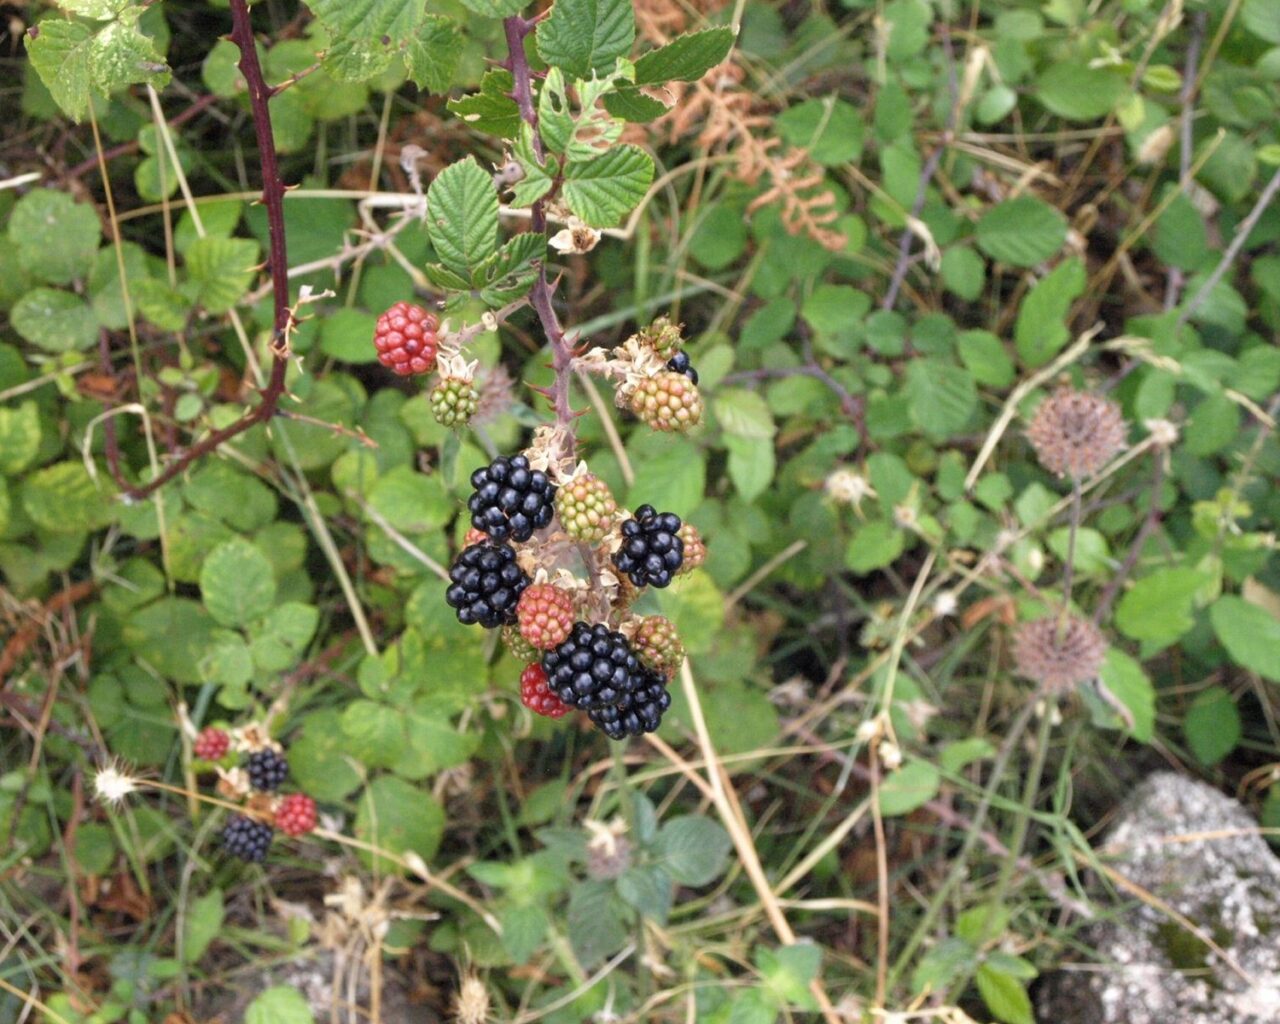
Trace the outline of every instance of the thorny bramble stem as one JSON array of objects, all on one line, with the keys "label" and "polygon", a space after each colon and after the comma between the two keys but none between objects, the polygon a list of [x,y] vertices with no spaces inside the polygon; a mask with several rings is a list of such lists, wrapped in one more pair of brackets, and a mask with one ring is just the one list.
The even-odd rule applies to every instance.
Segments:
[{"label": "thorny bramble stem", "polygon": [[[573,457],[575,412],[571,408],[569,391],[572,374],[573,345],[566,337],[552,303],[553,288],[549,282],[544,262],[529,296],[552,350],[552,366],[556,379],[548,393],[554,409],[557,423],[563,430],[565,450],[560,453],[563,457]],[[525,40],[535,26],[535,21],[513,16],[503,20],[509,53],[505,66],[512,72],[514,83],[512,97],[517,103],[522,120],[532,128],[534,150],[541,161],[543,153],[532,89],[532,75],[525,50]],[[546,219],[543,201],[539,200],[532,205],[531,228],[536,232],[546,231]]]},{"label": "thorny bramble stem", "polygon": [[229,0],[233,26],[230,38],[240,50],[239,68],[248,88],[258,146],[263,183],[262,202],[267,212],[269,239],[268,267],[273,289],[274,312],[271,348],[273,358],[269,382],[261,389],[259,404],[233,423],[204,437],[185,451],[153,479],[143,485],[125,488],[125,494],[136,500],[146,497],[182,473],[195,461],[218,448],[224,442],[273,417],[284,391],[289,352],[287,338],[291,317],[288,301],[288,271],[283,206],[286,189],[280,175],[268,103],[272,91],[265,81],[256,50],[247,0]]}]

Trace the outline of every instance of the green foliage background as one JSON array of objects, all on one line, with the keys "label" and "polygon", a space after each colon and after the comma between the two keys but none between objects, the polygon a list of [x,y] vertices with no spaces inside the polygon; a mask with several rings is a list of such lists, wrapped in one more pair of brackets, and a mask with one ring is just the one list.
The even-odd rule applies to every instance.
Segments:
[{"label": "green foliage background", "polygon": [[[1088,491],[1075,557],[1076,606],[1107,611],[1104,684],[1066,701],[1034,841],[1075,878],[1081,831],[1160,755],[1231,787],[1279,759],[1280,563],[1275,554],[1280,447],[1271,428],[1280,381],[1280,185],[1280,20],[1274,0],[878,2],[779,5],[754,0],[685,19],[691,31],[741,22],[733,58],[772,155],[756,178],[737,172],[748,135],[722,134],[708,149],[667,122],[608,142],[609,186],[593,192],[563,147],[568,204],[588,223],[612,227],[639,201],[636,217],[588,257],[565,258],[560,297],[582,339],[610,345],[663,311],[684,322],[709,415],[690,437],[658,436],[621,421],[626,468],[594,414],[579,421],[591,466],[630,508],[646,501],[696,523],[711,549],[705,568],[651,600],[685,638],[712,740],[745,803],[768,877],[781,879],[867,794],[838,758],[863,754],[858,725],[886,709],[906,760],[879,793],[892,838],[921,832],[924,853],[897,861],[889,996],[902,1007],[925,988],[1008,1024],[1032,1020],[1027,982],[1068,954],[1071,935],[1046,923],[1029,876],[988,904],[995,860],[973,852],[971,880],[945,905],[931,902],[960,835],[914,813],[940,795],[972,812],[1028,685],[1009,675],[1006,628],[1060,599],[1069,487],[1042,471],[1020,433],[1027,413],[1061,376],[1120,402],[1135,453]],[[278,729],[295,779],[355,838],[439,867],[457,862],[504,926],[502,940],[464,905],[434,892],[439,921],[396,920],[382,943],[389,961],[419,949],[486,970],[495,999],[544,1007],[582,985],[547,1021],[635,1010],[665,986],[694,985],[700,1021],[756,1022],[816,1006],[808,984],[819,975],[832,998],[874,996],[874,923],[849,938],[844,911],[799,910],[793,922],[812,944],[779,944],[707,806],[647,747],[598,785],[599,739],[523,715],[514,660],[454,619],[426,559],[446,564],[461,541],[468,473],[548,417],[531,391],[482,429],[454,434],[433,422],[425,396],[379,369],[369,340],[379,311],[455,274],[495,306],[527,286],[528,258],[484,239],[477,259],[449,252],[447,233],[416,222],[350,258],[387,219],[361,199],[397,188],[389,142],[427,148],[432,174],[485,176],[520,130],[497,59],[513,1],[264,4],[254,8],[268,81],[299,80],[270,101],[285,177],[292,284],[331,289],[296,330],[283,417],[245,433],[144,502],[121,500],[106,458],[111,429],[133,482],[255,399],[237,384],[266,361],[272,311],[260,271],[267,239],[245,90],[223,5],[70,0],[32,13],[40,30],[6,61],[4,175],[30,175],[0,196],[0,630],[8,634],[4,713],[45,727],[0,735],[0,913],[29,933],[0,960],[0,979],[43,992],[53,1020],[151,1020],[181,986],[265,956],[314,948],[307,925],[271,918],[263,897],[321,858],[319,841],[278,853],[279,866],[251,876],[216,857],[209,811],[151,795],[105,809],[81,799],[96,761],[108,753],[153,778],[192,783],[176,707],[200,723],[246,721],[289,694]],[[576,80],[652,49],[625,4],[560,0],[537,30],[538,53]],[[88,877],[128,877],[153,903],[144,920],[84,919],[79,953],[106,966],[97,986],[37,954],[66,930],[75,886]],[[547,358],[527,311],[477,342],[475,356],[545,386]],[[617,814],[629,822],[637,859],[619,880],[588,876],[582,821]],[[836,241],[793,227],[772,161],[800,151]],[[877,888],[842,845],[807,867],[806,897],[874,902]],[[657,115],[642,84],[682,77],[678,54],[638,61],[606,106],[639,125]],[[610,985],[580,983],[630,942],[662,949],[671,978],[628,963]],[[249,1014],[263,1023],[310,1019],[285,990],[267,991]],[[693,756],[691,710],[679,691],[660,738]],[[1018,828],[1018,750],[1001,778],[1000,833]],[[871,487],[858,504],[839,503],[825,482],[843,469]],[[372,884],[396,862],[347,851],[341,866]],[[1049,935],[1023,958],[1000,951],[998,937]],[[1280,791],[1254,791],[1265,824],[1280,825]],[[911,932],[933,914],[949,936],[921,947]],[[94,136],[110,154],[111,206],[99,177]],[[555,976],[545,985],[512,980],[531,961]],[[172,132],[156,124],[197,102],[205,106]],[[1162,420],[1180,431],[1171,447],[1151,444]],[[901,252],[909,254],[899,293],[885,303]],[[471,297],[451,312],[474,320],[487,303]]]}]

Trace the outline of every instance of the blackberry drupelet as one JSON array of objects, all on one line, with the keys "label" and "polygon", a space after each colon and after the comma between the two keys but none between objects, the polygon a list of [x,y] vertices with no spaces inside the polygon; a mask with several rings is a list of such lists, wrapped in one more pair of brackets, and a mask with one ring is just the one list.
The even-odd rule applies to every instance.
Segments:
[{"label": "blackberry drupelet", "polygon": [[613,561],[618,570],[627,575],[635,586],[666,587],[683,563],[683,543],[677,534],[682,525],[680,518],[672,513],[657,513],[652,505],[644,505],[636,510],[634,518],[624,521],[621,528],[623,537],[622,547],[613,555]]},{"label": "blackberry drupelet", "polygon": [[695,386],[699,383],[699,376],[696,370],[692,365],[688,354],[683,351],[678,351],[666,364],[667,368],[671,371],[685,375]]},{"label": "blackberry drupelet", "polygon": [[640,681],[643,670],[625,637],[601,624],[590,625],[582,621],[575,623],[569,637],[557,647],[543,655],[542,664],[552,690],[564,704],[589,710],[615,704],[625,699]]},{"label": "blackberry drupelet", "polygon": [[479,468],[471,475],[471,484],[475,489],[468,503],[472,524],[495,541],[526,541],[535,531],[548,525],[553,518],[556,489],[544,472],[531,469],[526,456],[518,455],[513,457],[499,456],[489,466]]},{"label": "blackberry drupelet", "polygon": [[516,623],[516,608],[520,595],[531,581],[517,563],[514,549],[509,544],[485,542],[466,547],[450,569],[451,584],[446,591],[446,602],[455,609],[459,621],[465,624],[479,624],[487,628]]},{"label": "blackberry drupelet", "polygon": [[286,760],[280,753],[268,748],[251,753],[245,761],[245,766],[251,786],[258,791],[275,792],[288,776],[288,765]]},{"label": "blackberry drupelet", "polygon": [[221,832],[221,843],[228,854],[252,863],[261,863],[266,857],[273,835],[273,830],[270,825],[242,815],[233,815]]},{"label": "blackberry drupelet", "polygon": [[621,701],[616,704],[588,711],[588,718],[611,739],[621,739],[655,731],[659,728],[663,713],[670,707],[671,697],[661,677],[647,670],[642,670],[636,688]]}]

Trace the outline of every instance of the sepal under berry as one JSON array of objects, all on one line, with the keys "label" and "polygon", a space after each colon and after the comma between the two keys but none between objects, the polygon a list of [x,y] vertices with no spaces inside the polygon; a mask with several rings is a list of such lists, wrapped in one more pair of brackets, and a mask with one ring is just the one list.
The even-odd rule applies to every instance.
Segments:
[{"label": "sepal under berry", "polygon": [[684,374],[670,370],[665,370],[636,384],[630,399],[630,409],[638,417],[654,429],[666,432],[685,432],[701,422],[703,407],[697,386]]}]

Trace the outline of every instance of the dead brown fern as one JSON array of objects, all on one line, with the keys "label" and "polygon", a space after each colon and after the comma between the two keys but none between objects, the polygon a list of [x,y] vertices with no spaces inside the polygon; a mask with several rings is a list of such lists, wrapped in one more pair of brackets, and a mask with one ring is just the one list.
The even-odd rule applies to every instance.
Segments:
[{"label": "dead brown fern", "polygon": [[[824,186],[825,174],[804,149],[785,146],[772,132],[775,112],[763,110],[745,81],[745,71],[733,56],[695,83],[670,82],[660,97],[670,108],[649,127],[663,133],[670,144],[696,134],[695,145],[705,153],[728,152],[734,156],[733,177],[752,187],[767,179],[768,187],[748,205],[748,215],[769,204],[780,204],[782,225],[792,235],[803,234],[830,251],[840,251],[847,243],[847,236],[831,226],[839,217],[836,195]],[[688,27],[691,15],[705,13],[720,6],[719,0],[703,0],[685,4],[672,0],[637,0],[635,7],[638,28],[641,36],[658,47]]]}]

